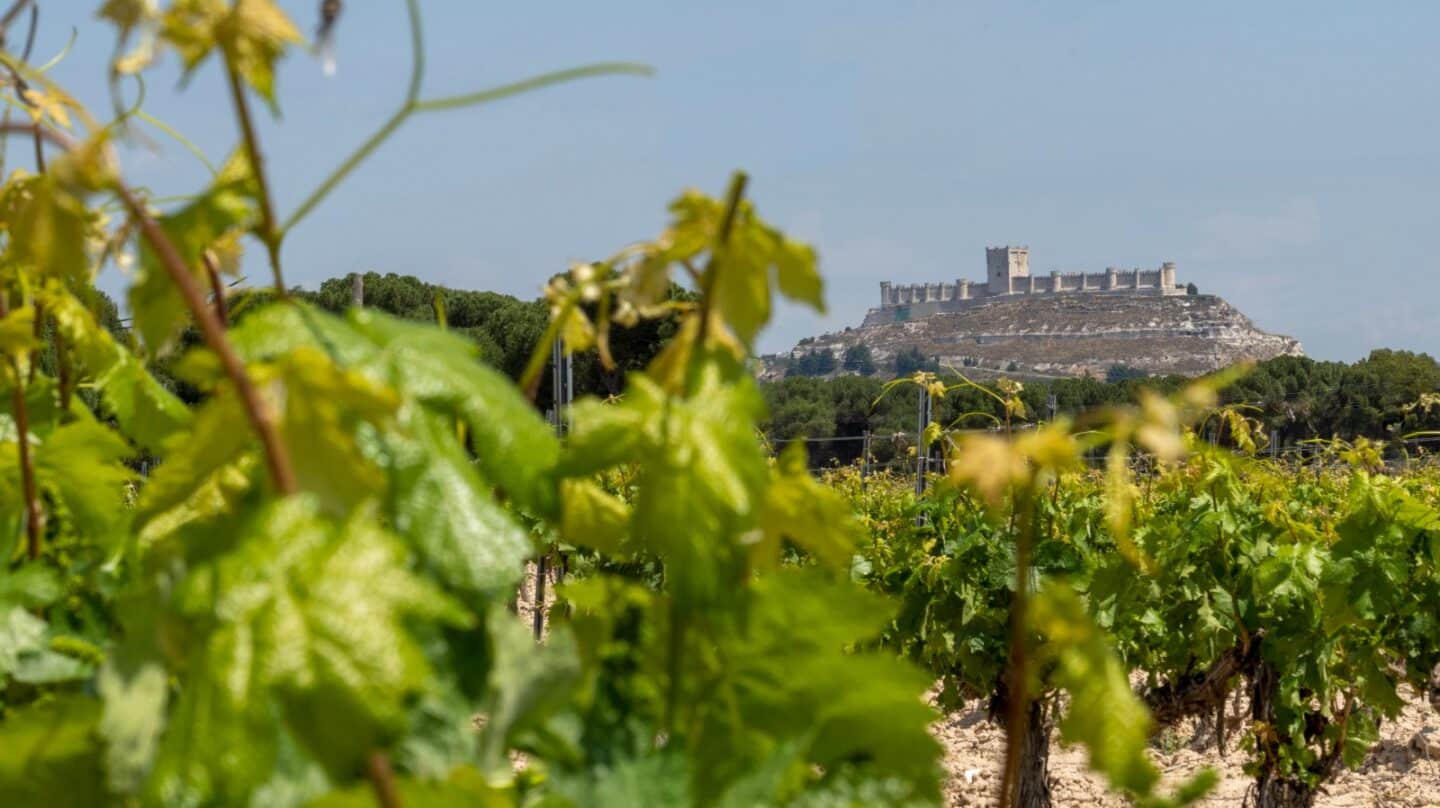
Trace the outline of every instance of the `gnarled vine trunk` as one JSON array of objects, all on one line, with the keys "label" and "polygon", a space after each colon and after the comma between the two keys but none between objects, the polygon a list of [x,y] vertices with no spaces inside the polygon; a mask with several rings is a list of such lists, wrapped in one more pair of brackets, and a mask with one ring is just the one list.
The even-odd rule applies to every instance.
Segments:
[{"label": "gnarled vine trunk", "polygon": [[[1048,808],[1051,804],[1051,793],[1048,772],[1048,760],[1050,741],[1054,726],[1050,698],[1042,697],[1032,700],[1026,713],[1025,734],[1021,744],[1014,799],[1009,804],[1015,808]],[[1008,693],[1002,682],[990,699],[989,712],[992,721],[1002,721],[1006,711]]]},{"label": "gnarled vine trunk", "polygon": [[1048,757],[1053,726],[1046,700],[1038,699],[1031,702],[1027,715],[1026,734],[1022,747],[1016,797],[1014,804],[1015,808],[1048,808],[1051,804],[1051,793],[1048,775]]},{"label": "gnarled vine trunk", "polygon": [[1259,775],[1246,796],[1245,805],[1249,808],[1311,808],[1314,804],[1319,791],[1297,781],[1279,776],[1273,770],[1267,769]]},{"label": "gnarled vine trunk", "polygon": [[[1318,787],[1281,775],[1278,769],[1278,756],[1281,739],[1273,735],[1257,739],[1257,751],[1261,756],[1260,769],[1255,781],[1247,792],[1244,802],[1245,808],[1312,808],[1318,795]],[[1252,720],[1274,728],[1274,700],[1278,692],[1278,673],[1271,664],[1262,660],[1250,671],[1251,709]],[[1323,762],[1326,770],[1333,770],[1334,760]]]},{"label": "gnarled vine trunk", "polygon": [[1150,709],[1155,722],[1154,731],[1158,732],[1190,716],[1213,716],[1222,712],[1224,702],[1230,691],[1232,681],[1243,672],[1247,661],[1247,651],[1238,645],[1227,650],[1204,671],[1177,678],[1143,694],[1142,698]]}]

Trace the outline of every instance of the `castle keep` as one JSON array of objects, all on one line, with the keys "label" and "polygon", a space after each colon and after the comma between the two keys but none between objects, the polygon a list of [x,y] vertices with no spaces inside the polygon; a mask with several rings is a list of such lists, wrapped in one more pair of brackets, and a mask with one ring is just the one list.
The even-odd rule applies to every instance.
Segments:
[{"label": "castle keep", "polygon": [[1164,262],[1158,270],[1121,270],[1112,266],[1102,273],[1062,273],[1054,270],[1045,275],[1031,275],[1028,260],[1028,247],[1003,246],[986,248],[987,279],[980,284],[961,278],[954,283],[896,284],[881,282],[881,305],[867,314],[864,325],[871,325],[924,318],[938,313],[959,311],[975,303],[1016,295],[1090,293],[1160,296],[1184,294],[1184,289],[1176,284],[1175,264]]}]

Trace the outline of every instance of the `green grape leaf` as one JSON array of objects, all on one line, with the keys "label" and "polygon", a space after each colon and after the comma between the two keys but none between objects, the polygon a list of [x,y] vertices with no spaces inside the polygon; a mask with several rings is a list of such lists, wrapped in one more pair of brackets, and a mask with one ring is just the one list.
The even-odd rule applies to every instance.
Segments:
[{"label": "green grape leaf", "polygon": [[176,49],[181,58],[187,75],[208,57],[218,43],[218,28],[228,13],[227,4],[222,0],[176,0],[167,11],[163,19],[162,34],[166,42]]},{"label": "green grape leaf", "polygon": [[45,651],[48,627],[45,621],[18,607],[12,607],[0,613],[0,676],[12,675],[20,666],[22,659]]},{"label": "green grape leaf", "polygon": [[274,67],[288,46],[303,42],[303,38],[285,13],[271,0],[239,0],[230,6],[222,0],[177,0],[166,13],[162,30],[164,38],[181,55],[187,77],[203,62],[216,47],[223,49],[227,61],[252,88],[274,106]]},{"label": "green grape leaf", "polygon": [[237,71],[253,89],[274,106],[274,78],[275,64],[283,55],[288,46],[303,43],[303,38],[289,18],[272,0],[242,0],[235,5],[228,23],[218,30],[219,41]]},{"label": "green grape leaf", "polygon": [[1277,548],[1274,555],[1256,566],[1254,576],[1256,595],[1268,601],[1278,601],[1288,599],[1308,599],[1314,596],[1323,567],[1320,551],[1316,547],[1306,544],[1287,544]]},{"label": "green grape leaf", "polygon": [[93,673],[93,666],[52,650],[50,627],[44,620],[29,613],[19,606],[12,606],[0,613],[0,683],[7,676],[17,681],[37,685],[85,679]]},{"label": "green grape leaf", "polygon": [[628,545],[630,511],[627,505],[618,498],[608,494],[590,480],[564,480],[562,487],[560,534],[563,540],[571,545],[590,548],[615,557],[629,556],[633,548]]},{"label": "green grape leaf", "polygon": [[36,347],[34,332],[34,308],[30,306],[21,306],[10,310],[0,321],[0,355],[17,356],[32,350]]},{"label": "green grape leaf", "polygon": [[478,734],[473,722],[475,712],[474,705],[461,691],[455,679],[447,675],[442,677],[410,708],[408,721],[409,731],[394,756],[394,762],[398,769],[427,781],[439,781],[457,767],[477,760]]},{"label": "green grape leaf", "polygon": [[56,698],[9,710],[0,725],[0,778],[0,804],[11,806],[43,805],[49,808],[88,808],[112,803],[104,788],[105,776],[102,767],[102,750],[96,733],[101,707],[99,700],[80,695],[63,695]]},{"label": "green grape leaf", "polygon": [[649,414],[642,408],[605,402],[592,397],[586,397],[574,403],[569,410],[571,426],[559,464],[559,473],[569,477],[581,477],[635,459]]},{"label": "green grape leaf", "polygon": [[385,480],[377,466],[359,450],[354,434],[362,422],[379,427],[388,421],[400,403],[394,392],[367,379],[362,374],[341,370],[315,349],[301,348],[284,355],[276,364],[273,384],[283,387],[284,409],[280,426],[281,438],[289,450],[296,480],[301,489],[315,495],[327,510],[341,516],[384,489]]},{"label": "green grape leaf", "polygon": [[[321,349],[341,366],[350,369],[361,369],[363,365],[374,362],[381,350],[376,344],[344,318],[312,307],[298,300],[288,305],[267,305],[248,312],[231,330],[228,335],[238,355],[246,362],[270,360],[301,347]],[[217,376],[221,373],[218,363],[213,363],[212,373]]]},{"label": "green grape leaf", "polygon": [[156,18],[156,9],[155,0],[106,0],[97,12],[97,16],[109,20],[122,29],[126,31]]},{"label": "green grape leaf", "polygon": [[432,408],[449,410],[465,420],[482,477],[496,485],[521,508],[539,516],[552,516],[558,512],[558,484],[554,471],[560,455],[559,442],[551,428],[508,378],[494,369],[479,363],[476,347],[461,336],[429,326],[409,323],[368,310],[350,311],[350,321],[381,350],[374,368],[378,375],[403,393],[414,396]]},{"label": "green grape leaf", "polygon": [[278,712],[273,701],[261,686],[263,656],[256,653],[259,639],[248,624],[221,627],[193,644],[186,662],[178,700],[167,721],[146,787],[149,802],[157,804],[244,804],[250,793],[269,777],[277,757]]},{"label": "green grape leaf", "polygon": [[1349,715],[1343,723],[1326,726],[1326,733],[1330,742],[1334,743],[1338,735],[1343,731],[1342,762],[1347,769],[1358,769],[1365,760],[1380,738],[1378,723],[1373,715],[1363,710]]},{"label": "green grape leaf", "polygon": [[12,676],[16,681],[34,685],[56,684],[66,682],[75,682],[87,680],[93,676],[95,669],[92,664],[46,648],[36,653],[21,655]]},{"label": "green grape leaf", "polygon": [[488,682],[488,695],[482,713],[484,724],[480,739],[478,766],[494,782],[509,782],[515,775],[506,753],[524,731],[539,727],[552,712],[566,702],[581,669],[573,636],[565,625],[554,626],[545,643],[538,646],[531,635],[514,616],[503,610],[492,610],[487,620],[487,629],[492,642],[493,660]]},{"label": "green grape leaf", "polygon": [[[206,289],[208,285],[202,262],[203,252],[235,231],[247,228],[256,215],[253,191],[248,178],[223,180],[180,210],[161,217],[158,222],[199,286]],[[147,348],[158,355],[169,351],[175,337],[188,321],[189,313],[182,296],[158,256],[147,242],[141,242],[138,276],[128,293],[135,326]]]},{"label": "green grape leaf", "polygon": [[[278,435],[288,450],[298,487],[317,496],[328,511],[340,516],[384,492],[386,480],[374,461],[362,451],[357,440],[362,427],[380,428],[389,424],[400,402],[395,392],[356,372],[342,370],[314,348],[300,347],[270,363],[252,362],[248,370],[262,396],[279,402]],[[142,496],[140,512],[147,517],[180,505],[209,490],[217,474],[225,474],[255,448],[249,419],[227,385],[201,409],[190,435],[177,441]]]},{"label": "green grape leaf", "polygon": [[59,332],[64,336],[81,370],[89,374],[106,407],[119,424],[122,432],[146,450],[158,451],[166,441],[190,423],[191,411],[151,375],[142,363],[114,340],[82,302],[56,284],[48,284],[36,294],[44,303]]},{"label": "green grape leaf", "polygon": [[749,233],[740,232],[731,237],[731,248],[720,254],[709,270],[715,277],[712,288],[712,312],[734,332],[744,347],[749,348],[759,331],[769,319],[771,311],[770,284],[765,258]]},{"label": "green grape leaf", "polygon": [[[890,611],[882,598],[812,569],[791,569],[759,577],[754,583],[744,633],[725,642],[720,651],[730,672],[723,681],[705,685],[705,693],[688,694],[714,727],[701,735],[712,740],[697,751],[697,792],[710,793],[747,774],[762,762],[724,740],[730,731],[759,732],[772,741],[748,748],[754,750],[788,739],[804,741],[804,760],[831,771],[855,760],[906,781],[923,796],[938,797],[940,747],[927,729],[935,714],[920,698],[931,683],[927,676],[886,654],[849,653],[848,649],[878,635]],[[738,710],[742,724],[735,725],[732,710]]]},{"label": "green grape leaf", "polygon": [[57,569],[32,562],[16,569],[0,569],[0,610],[13,605],[31,609],[47,606],[62,598],[65,592]]},{"label": "green grape leaf", "polygon": [[566,473],[593,469],[605,463],[622,459],[606,446],[606,438],[626,429],[630,434],[625,443],[634,448],[627,459],[638,464],[637,493],[631,523],[639,548],[656,554],[665,561],[668,585],[684,609],[696,609],[729,596],[744,563],[738,535],[754,527],[759,511],[768,469],[752,428],[764,405],[750,380],[726,385],[718,367],[708,363],[700,373],[696,392],[687,398],[671,398],[647,376],[632,375],[625,399],[616,405],[578,407],[574,413]]},{"label": "green grape leaf", "polygon": [[787,538],[812,555],[823,564],[839,570],[848,567],[856,547],[863,536],[860,526],[853,517],[850,505],[833,489],[816,481],[807,470],[807,452],[803,442],[797,441],[790,444],[777,460],[771,482],[765,493],[760,519],[760,524],[770,545],[778,547],[781,538]]},{"label": "green grape leaf", "polygon": [[200,407],[188,432],[177,435],[168,442],[165,461],[155,468],[142,491],[136,510],[137,524],[142,526],[168,514],[186,521],[216,512],[224,506],[224,500],[215,496],[217,484],[252,452],[254,440],[238,398],[230,388],[222,388],[212,398]]},{"label": "green grape leaf", "polygon": [[8,222],[10,257],[16,262],[33,266],[42,277],[59,279],[74,289],[90,283],[92,266],[88,245],[98,217],[82,201],[63,187],[56,178],[48,174],[9,181],[2,212]]},{"label": "green grape leaf", "polygon": [[593,808],[630,808],[634,806],[679,806],[696,804],[691,788],[691,764],[682,753],[666,749],[641,757],[624,757],[607,766],[599,767],[580,773],[557,773],[546,783],[547,805]]},{"label": "green grape leaf", "polygon": [[773,259],[777,270],[778,287],[782,294],[794,301],[805,303],[818,312],[824,314],[823,282],[816,267],[817,259],[812,247],[786,238],[777,231],[772,231],[771,238],[775,243]]},{"label": "green grape leaf", "polygon": [[[1055,665],[1052,681],[1070,694],[1070,703],[1059,727],[1066,743],[1081,743],[1088,749],[1091,768],[1105,775],[1112,787],[1141,798],[1151,798],[1161,775],[1146,753],[1152,721],[1149,712],[1130,687],[1126,669],[1103,634],[1087,616],[1083,602],[1068,586],[1051,582],[1035,594],[1031,606],[1031,625],[1047,639],[1040,647],[1035,665]],[[1212,784],[1216,775],[1208,770],[1197,776]]]},{"label": "green grape leaf", "polygon": [[304,752],[288,733],[282,733],[278,743],[276,760],[268,779],[252,793],[249,804],[255,808],[265,807],[288,808],[303,805],[330,792],[333,787],[323,768]]},{"label": "green grape leaf", "polygon": [[[189,573],[178,595],[187,612],[204,621],[223,614],[226,620],[208,635],[213,656],[233,661],[247,660],[252,672],[242,678],[275,694],[283,707],[287,727],[311,754],[333,774],[346,773],[404,727],[407,702],[421,691],[431,672],[427,660],[405,624],[413,618],[464,627],[471,619],[461,606],[404,568],[404,546],[376,525],[374,514],[359,511],[341,527],[320,519],[320,506],[314,497],[292,497],[260,510],[238,528],[236,548]],[[238,673],[222,668],[223,681],[234,682]]]},{"label": "green grape leaf", "polygon": [[409,538],[441,579],[467,597],[494,598],[512,594],[532,548],[528,532],[496,501],[490,489],[483,484],[459,441],[451,418],[411,406],[402,411],[400,429],[386,437],[385,449],[392,488],[387,505],[394,529]]},{"label": "green grape leaf", "polygon": [[156,754],[161,733],[165,725],[165,709],[168,699],[168,683],[166,673],[160,665],[152,661],[139,666],[133,671],[123,672],[112,661],[102,667],[98,679],[98,691],[105,702],[98,729],[105,742],[105,767],[108,786],[113,793],[132,794],[139,790]]},{"label": "green grape leaf", "polygon": [[344,319],[297,303],[286,305],[274,305],[250,314],[230,333],[238,352],[247,360],[275,357],[302,346],[321,348],[341,366],[394,389],[402,398],[417,400],[428,409],[464,419],[483,480],[497,486],[519,509],[538,516],[551,516],[559,512],[557,466],[561,447],[551,428],[508,378],[479,362],[476,346],[461,336],[426,325],[408,323],[372,310],[350,311]]},{"label": "green grape leaf", "polygon": [[45,487],[58,495],[75,530],[82,536],[94,539],[109,538],[116,527],[129,517],[125,502],[126,486],[135,476],[120,460],[132,454],[129,445],[116,433],[95,421],[79,420],[57,428],[46,437],[36,453],[34,461],[36,476]]},{"label": "green grape leaf", "polygon": [[759,329],[770,319],[772,275],[782,295],[824,312],[823,288],[812,249],[791,240],[759,218],[750,202],[742,200],[736,209],[727,234],[722,232],[726,222],[724,203],[689,190],[671,204],[672,222],[666,236],[671,260],[689,259],[704,247],[712,251],[702,282],[709,294],[710,311],[728,326],[746,349],[752,346]]},{"label": "green grape leaf", "polygon": [[[474,767],[462,766],[456,768],[440,782],[423,781],[410,777],[398,777],[396,787],[403,805],[429,808],[510,808],[515,804],[509,793],[490,786],[482,775]],[[304,804],[306,808],[373,808],[375,801],[374,791],[367,785],[359,785],[328,793]]]}]

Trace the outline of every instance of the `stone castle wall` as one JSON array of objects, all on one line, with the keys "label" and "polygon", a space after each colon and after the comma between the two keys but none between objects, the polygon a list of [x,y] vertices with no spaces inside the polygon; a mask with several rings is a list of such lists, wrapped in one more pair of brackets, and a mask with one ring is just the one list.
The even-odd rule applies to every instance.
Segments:
[{"label": "stone castle wall", "polygon": [[866,324],[913,320],[948,312],[960,311],[976,304],[1018,295],[1043,294],[1100,293],[1158,296],[1185,294],[1176,281],[1174,264],[1167,262],[1155,270],[1107,268],[1106,272],[1094,273],[1052,271],[1045,275],[1030,275],[1027,247],[987,248],[987,279],[980,283],[958,278],[954,283],[895,284],[887,281],[881,283],[881,306],[867,313]]}]

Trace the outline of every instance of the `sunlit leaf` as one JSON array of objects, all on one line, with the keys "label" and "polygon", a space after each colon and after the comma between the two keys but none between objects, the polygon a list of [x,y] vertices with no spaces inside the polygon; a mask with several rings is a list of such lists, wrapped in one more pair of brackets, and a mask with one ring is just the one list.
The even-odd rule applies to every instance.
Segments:
[{"label": "sunlit leaf", "polygon": [[413,407],[402,414],[402,432],[389,437],[386,445],[392,484],[389,500],[395,530],[410,538],[441,579],[464,595],[492,598],[513,592],[531,548],[528,532],[495,501],[492,491],[482,482],[458,441],[448,419]]},{"label": "sunlit leaf", "polygon": [[6,751],[0,758],[0,804],[17,806],[42,805],[57,808],[84,808],[109,803],[102,766],[101,746],[95,731],[101,708],[99,701],[83,695],[70,695],[8,711],[0,726],[0,747]]},{"label": "sunlit leaf", "polygon": [[102,669],[99,677],[98,688],[105,705],[98,728],[105,741],[105,769],[110,790],[121,794],[135,794],[140,788],[158,749],[158,742],[165,723],[164,711],[168,698],[168,684],[165,670],[152,661],[127,674],[111,663]]},{"label": "sunlit leaf", "polygon": [[[1054,681],[1070,695],[1070,702],[1059,727],[1066,742],[1083,744],[1089,752],[1090,767],[1104,774],[1114,788],[1142,797],[1149,797],[1159,781],[1159,771],[1145,752],[1152,722],[1148,711],[1131,689],[1126,669],[1103,636],[1086,615],[1083,604],[1070,588],[1054,583],[1035,595],[1032,607],[1032,624],[1047,640],[1041,648],[1042,664],[1055,664]],[[1207,770],[1196,777],[1196,783],[1214,783],[1216,774]]]},{"label": "sunlit leaf", "polygon": [[838,569],[848,567],[855,548],[862,538],[859,524],[854,520],[848,503],[836,492],[812,478],[806,468],[807,454],[804,443],[796,441],[788,446],[777,461],[771,483],[767,488],[760,518],[761,528],[776,545],[781,538],[787,538],[817,558],[823,564]]},{"label": "sunlit leaf", "polygon": [[187,75],[200,65],[217,46],[223,49],[227,60],[247,84],[273,105],[275,65],[289,46],[301,43],[303,39],[287,15],[271,0],[236,0],[232,6],[221,0],[176,0],[164,17],[163,36],[180,53]]},{"label": "sunlit leaf", "polygon": [[34,349],[36,345],[34,334],[34,309],[28,305],[10,310],[6,316],[0,319],[0,352],[13,357]]},{"label": "sunlit leaf", "polygon": [[565,703],[579,670],[574,643],[568,631],[561,629],[552,632],[544,645],[537,645],[521,623],[502,610],[492,610],[487,626],[493,647],[494,662],[491,669],[488,686],[490,694],[482,713],[485,724],[480,739],[480,767],[493,781],[505,782],[513,777],[513,769],[505,753],[517,734],[543,722],[549,711]]},{"label": "sunlit leaf", "polygon": [[157,381],[137,358],[116,342],[112,336],[96,322],[94,315],[74,296],[52,283],[38,294],[59,331],[65,338],[78,364],[77,372],[89,375],[98,390],[109,414],[113,415],[124,433],[142,447],[154,451],[160,450],[165,442],[190,423],[192,414],[177,397]]},{"label": "sunlit leaf", "polygon": [[35,469],[38,479],[62,501],[73,526],[79,534],[91,539],[109,539],[111,531],[128,517],[125,501],[125,485],[135,476],[121,461],[131,454],[130,447],[118,434],[95,421],[81,420],[57,428],[46,437],[36,452]]},{"label": "sunlit leaf", "polygon": [[[290,732],[333,774],[349,771],[404,726],[406,703],[424,686],[430,667],[406,625],[411,618],[463,625],[469,620],[464,610],[404,567],[404,545],[374,524],[374,514],[359,514],[340,527],[321,518],[316,500],[300,496],[264,508],[236,527],[234,548],[190,572],[176,598],[190,620],[203,629],[203,656],[192,664],[181,693],[180,716],[186,715],[186,703],[220,713],[196,716],[197,725],[220,722],[233,734],[249,736],[259,755],[273,756],[275,727],[266,710],[279,710]],[[182,781],[193,786],[226,773],[226,757],[213,761],[190,749],[170,748],[170,756],[183,759]],[[266,773],[258,756],[233,773],[237,783],[251,789]],[[166,745],[177,733],[166,732]]]},{"label": "sunlit leaf", "polygon": [[[200,288],[209,288],[201,258],[202,253],[237,230],[246,229],[256,212],[247,179],[232,179],[221,182],[176,212],[160,217],[159,224],[174,245],[180,257]],[[162,353],[168,350],[180,328],[188,322],[189,314],[182,296],[157,255],[147,242],[142,242],[138,277],[128,292],[136,328],[145,344],[152,351]]]}]

